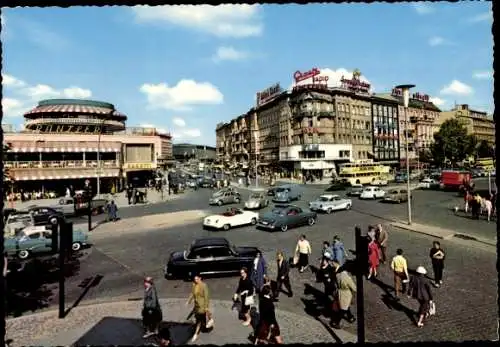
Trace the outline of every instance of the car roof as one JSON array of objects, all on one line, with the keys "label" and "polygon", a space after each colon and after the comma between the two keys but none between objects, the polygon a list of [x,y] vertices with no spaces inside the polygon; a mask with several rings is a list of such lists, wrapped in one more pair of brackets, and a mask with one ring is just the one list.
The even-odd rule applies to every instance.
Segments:
[{"label": "car roof", "polygon": [[210,246],[228,246],[230,242],[226,239],[222,237],[208,237],[206,238],[202,238],[194,240],[191,246],[191,248],[198,248]]},{"label": "car roof", "polygon": [[336,194],[324,194],[320,196],[320,198],[323,197],[328,198],[332,198],[340,196]]}]

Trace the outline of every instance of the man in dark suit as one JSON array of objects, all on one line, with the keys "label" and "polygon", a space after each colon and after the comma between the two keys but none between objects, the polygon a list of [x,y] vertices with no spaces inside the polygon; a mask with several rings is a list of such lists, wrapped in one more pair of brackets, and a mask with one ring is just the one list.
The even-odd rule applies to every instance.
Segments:
[{"label": "man in dark suit", "polygon": [[277,253],[277,277],[276,281],[277,283],[275,294],[274,296],[276,301],[278,300],[279,294],[282,290],[283,285],[286,287],[289,297],[293,297],[293,292],[291,287],[289,275],[290,267],[288,262],[285,258],[284,254],[281,251]]}]

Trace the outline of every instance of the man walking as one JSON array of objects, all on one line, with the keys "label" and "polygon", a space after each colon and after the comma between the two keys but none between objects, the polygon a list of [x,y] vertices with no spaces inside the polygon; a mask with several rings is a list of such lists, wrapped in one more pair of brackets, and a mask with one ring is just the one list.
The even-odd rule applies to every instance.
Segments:
[{"label": "man walking", "polygon": [[343,266],[345,262],[346,255],[346,251],[343,243],[338,235],[336,235],[333,240],[332,249],[333,261],[337,263],[341,266]]},{"label": "man walking", "polygon": [[394,281],[395,295],[397,299],[400,293],[405,291],[405,284],[409,279],[407,264],[406,260],[403,256],[403,249],[397,249],[396,256],[393,257],[391,264],[391,268],[394,274]]},{"label": "man walking", "polygon": [[332,327],[336,329],[340,329],[340,321],[344,318],[350,323],[355,322],[355,318],[351,311],[350,307],[352,303],[353,297],[357,290],[356,285],[353,280],[348,273],[344,270],[340,268],[339,264],[333,263],[333,267],[337,272],[336,276],[338,292],[340,315],[331,323]]},{"label": "man walking", "polygon": [[111,200],[107,207],[108,211],[108,221],[110,220],[114,222],[116,222],[117,218],[117,209],[118,211],[117,205],[113,202],[115,201]]},{"label": "man walking", "polygon": [[282,290],[283,284],[286,288],[288,296],[291,297],[293,296],[293,292],[291,286],[289,275],[290,267],[288,261],[286,260],[282,251],[277,252],[277,276],[276,281],[277,285],[274,297],[277,302],[279,299],[279,295]]},{"label": "man walking", "polygon": [[439,288],[442,283],[443,272],[444,266],[445,252],[441,247],[440,242],[434,241],[429,255],[431,259],[434,275],[434,286]]},{"label": "man walking", "polygon": [[381,262],[383,265],[386,261],[386,258],[388,235],[387,231],[383,228],[381,224],[378,224],[377,229],[376,238],[380,248],[381,258]]}]

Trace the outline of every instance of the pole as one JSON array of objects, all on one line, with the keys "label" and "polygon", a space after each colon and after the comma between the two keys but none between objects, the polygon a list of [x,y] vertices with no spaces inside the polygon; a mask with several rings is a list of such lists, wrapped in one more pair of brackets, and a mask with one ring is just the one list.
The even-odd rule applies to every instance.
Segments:
[{"label": "pole", "polygon": [[[100,195],[100,152],[101,136],[102,130],[101,130],[100,130],[98,135],[97,154],[97,176],[96,174],[97,180],[97,197],[101,196]],[[102,127],[100,128],[102,129]]]},{"label": "pole", "polygon": [[488,185],[489,193],[491,196],[492,191],[491,178],[491,171],[488,171]]},{"label": "pole", "polygon": [[258,137],[257,137],[256,133],[254,133],[255,145],[255,180],[255,187],[258,188],[258,162],[257,145],[257,141]]},{"label": "pole", "polygon": [[59,299],[58,318],[62,320],[65,316],[65,269],[65,265],[66,249],[62,243],[63,235],[62,237],[62,232],[67,232],[66,228],[61,228],[61,224],[59,223],[58,243],[59,253]]},{"label": "pole", "polygon": [[407,107],[404,107],[405,116],[405,120],[406,144],[406,159],[407,181],[407,192],[408,202],[407,200],[408,225],[411,225],[412,221],[411,206],[411,201],[410,180],[410,172],[409,151],[409,146],[408,129],[409,123],[408,125]]},{"label": "pole", "polygon": [[356,255],[357,266],[356,277],[356,283],[357,291],[356,289],[357,327],[357,343],[360,344],[365,343],[364,304],[364,286],[363,273],[362,269],[366,267],[363,260],[364,259],[361,255],[361,252],[367,252],[367,250],[360,250],[363,245],[361,241],[361,231],[360,227],[356,226],[355,231]]}]

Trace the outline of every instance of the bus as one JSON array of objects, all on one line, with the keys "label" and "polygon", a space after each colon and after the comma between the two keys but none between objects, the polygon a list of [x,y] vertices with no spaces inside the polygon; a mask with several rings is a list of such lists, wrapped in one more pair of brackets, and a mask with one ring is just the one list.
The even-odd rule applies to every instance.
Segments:
[{"label": "bus", "polygon": [[386,182],[394,180],[394,175],[391,171],[391,167],[375,163],[371,160],[360,160],[352,163],[348,163],[340,165],[339,176],[342,182],[353,185],[356,184],[375,184],[380,185],[382,180]]},{"label": "bus", "polygon": [[475,160],[474,165],[476,169],[481,169],[487,172],[491,172],[495,170],[494,162],[493,158],[479,158]]}]

